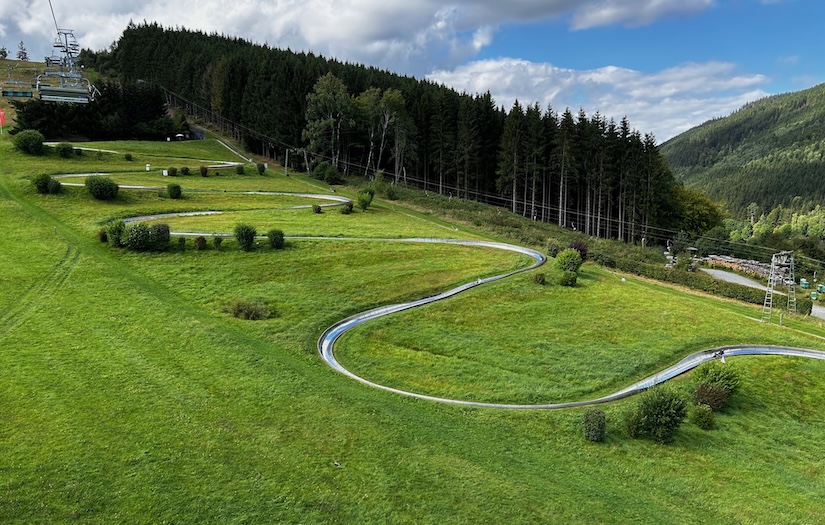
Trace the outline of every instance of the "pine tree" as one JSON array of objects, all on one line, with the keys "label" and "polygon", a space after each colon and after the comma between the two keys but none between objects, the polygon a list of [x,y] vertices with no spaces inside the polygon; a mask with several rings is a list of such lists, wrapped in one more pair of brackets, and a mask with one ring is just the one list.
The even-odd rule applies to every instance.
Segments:
[{"label": "pine tree", "polygon": [[28,61],[29,59],[28,53],[25,45],[23,41],[20,41],[18,45],[17,58],[19,60],[24,61]]}]

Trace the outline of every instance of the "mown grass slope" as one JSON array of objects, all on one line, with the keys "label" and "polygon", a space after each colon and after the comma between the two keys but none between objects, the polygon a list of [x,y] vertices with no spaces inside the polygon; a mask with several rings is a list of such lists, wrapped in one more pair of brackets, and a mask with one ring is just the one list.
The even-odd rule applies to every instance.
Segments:
[{"label": "mown grass slope", "polygon": [[[623,437],[619,417],[631,400],[608,406],[608,442],[594,445],[582,439],[580,410],[507,412],[440,405],[369,389],[328,369],[315,354],[316,337],[333,321],[369,307],[431,294],[450,286],[525,265],[520,256],[482,249],[362,241],[289,239],[286,250],[241,251],[228,239],[220,251],[187,249],[151,254],[126,253],[99,242],[95,232],[110,218],[215,206],[236,211],[178,225],[209,233],[231,231],[235,221],[251,221],[260,231],[282,226],[286,234],[465,237],[467,228],[379,200],[365,213],[285,211],[261,198],[250,214],[245,195],[188,194],[187,185],[209,188],[199,177],[177,178],[188,197],[179,203],[151,191],[126,191],[113,203],[95,202],[77,187],[56,196],[36,195],[26,179],[36,173],[122,172],[117,180],[148,180],[118,154],[86,155],[69,160],[23,157],[0,139],[0,290],[0,515],[6,523],[583,523],[816,523],[825,520],[821,439],[825,425],[825,364],[794,359],[744,358],[730,361],[742,371],[745,383],[712,432],[685,425],[671,446]],[[415,314],[366,325],[340,349],[354,365],[373,371],[368,359],[382,360],[385,374],[396,381],[406,361],[380,353],[393,345],[422,345],[431,354],[449,342],[456,362],[473,366],[479,381],[439,362],[439,388],[463,397],[528,398],[538,387],[554,397],[579,398],[629,382],[688,351],[725,340],[823,347],[823,328],[797,319],[787,328],[754,324],[755,308],[703,298],[631,278],[624,288],[604,271],[588,265],[580,288],[537,287],[526,274]],[[207,178],[213,189],[295,191],[293,184],[313,185],[298,175],[234,176]],[[278,313],[269,320],[252,322],[231,318],[221,310],[230,299],[263,297]],[[520,363],[507,347],[515,336],[544,355]],[[153,165],[181,165],[174,157],[200,158],[204,152],[175,151]],[[483,348],[484,356],[467,355],[473,348]]]}]

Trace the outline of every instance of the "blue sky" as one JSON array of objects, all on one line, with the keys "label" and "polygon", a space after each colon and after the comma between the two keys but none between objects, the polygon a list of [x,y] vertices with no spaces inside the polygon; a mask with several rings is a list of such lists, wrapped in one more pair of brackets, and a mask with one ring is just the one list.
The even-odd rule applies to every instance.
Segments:
[{"label": "blue sky", "polygon": [[[179,26],[241,37],[250,41],[332,56],[431,79],[468,92],[490,91],[498,103],[508,109],[516,98],[525,103],[539,102],[544,108],[596,111],[618,120],[626,115],[635,129],[654,133],[660,142],[711,118],[727,115],[747,102],[772,94],[803,89],[825,81],[822,37],[825,3],[820,0],[459,0],[446,3],[438,0],[207,0],[51,0],[60,26],[73,29],[82,47],[108,49],[129,21],[156,21],[167,27]],[[3,0],[0,4],[0,44],[16,55],[18,41],[24,41],[32,59],[49,55],[55,30],[47,0]]]}]

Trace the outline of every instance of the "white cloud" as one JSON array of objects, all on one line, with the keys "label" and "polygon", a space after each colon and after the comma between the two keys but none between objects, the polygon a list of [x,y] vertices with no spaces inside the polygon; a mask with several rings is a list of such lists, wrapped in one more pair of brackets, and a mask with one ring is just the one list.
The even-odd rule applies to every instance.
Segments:
[{"label": "white cloud", "polygon": [[[118,38],[128,22],[156,21],[166,27],[183,27],[241,37],[254,42],[313,52],[346,60],[367,63],[407,73],[420,74],[438,67],[454,67],[490,45],[499,25],[509,23],[534,23],[548,19],[572,17],[574,27],[581,28],[618,23],[640,25],[670,14],[692,13],[709,5],[711,0],[515,0],[456,0],[446,3],[436,0],[397,1],[389,0],[185,0],[75,0],[71,2],[52,2],[60,27],[73,29],[82,47],[105,49]],[[25,39],[33,57],[50,54],[54,28],[48,0],[4,0],[0,6],[0,36]]]},{"label": "white cloud", "polygon": [[497,103],[509,109],[516,98],[523,104],[538,102],[562,112],[567,106],[576,111],[581,107],[590,114],[598,111],[603,115],[619,119],[626,115],[633,126],[643,132],[652,132],[660,142],[709,119],[728,114],[748,102],[768,95],[759,87],[769,82],[767,77],[757,74],[738,74],[733,64],[723,62],[689,63],[650,74],[613,66],[584,71],[561,68],[545,63],[535,63],[517,59],[502,58],[472,62],[450,71],[437,71],[427,77],[431,80],[473,93],[491,92]]},{"label": "white cloud", "polygon": [[575,29],[583,29],[595,27],[622,24],[633,26],[647,25],[658,19],[675,14],[694,14],[702,11],[713,5],[713,0],[601,0],[603,1],[585,3],[575,11],[572,24]]}]

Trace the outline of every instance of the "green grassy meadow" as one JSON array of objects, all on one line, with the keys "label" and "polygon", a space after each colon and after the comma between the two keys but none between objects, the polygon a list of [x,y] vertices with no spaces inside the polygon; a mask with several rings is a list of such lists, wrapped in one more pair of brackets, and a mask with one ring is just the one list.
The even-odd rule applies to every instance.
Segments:
[{"label": "green grassy meadow", "polygon": [[[398,237],[490,238],[397,202],[376,200],[370,210],[345,216],[332,207],[321,214],[282,208],[313,199],[240,195],[239,191],[319,192],[329,189],[317,181],[271,169],[265,176],[233,174],[168,178],[139,171],[142,164],[197,167],[186,159],[234,161],[231,152],[213,142],[100,144],[118,154],[90,153],[71,159],[20,156],[6,134],[0,141],[0,424],[0,523],[418,523],[820,523],[825,521],[825,461],[820,450],[825,427],[825,362],[771,357],[730,359],[743,375],[743,386],[709,432],[686,422],[671,446],[624,437],[620,416],[633,399],[607,405],[607,442],[591,444],[582,437],[581,411],[507,411],[443,405],[370,389],[329,369],[316,354],[317,337],[333,322],[368,308],[426,296],[464,282],[528,265],[524,256],[488,249],[378,241]],[[608,393],[680,359],[686,353],[722,344],[763,343],[825,348],[825,328],[813,320],[789,319],[786,327],[758,324],[759,308],[715,299],[608,272],[588,263],[576,289],[554,286],[555,270],[547,266],[548,286],[535,286],[530,272],[474,289],[453,299],[364,325],[343,338],[336,353],[346,365],[374,380],[424,393],[503,402],[545,402],[584,399]],[[144,214],[226,209],[226,214],[165,220],[173,229],[228,234],[238,221],[253,223],[260,233],[279,227],[289,236],[365,237],[373,240],[288,239],[286,249],[241,252],[230,238],[220,251],[176,247],[165,253],[129,253],[98,242],[96,233],[107,220]],[[122,191],[116,202],[96,202],[80,188],[65,187],[62,195],[38,196],[27,180],[37,173],[111,173],[120,184],[182,184],[185,198],[174,202],[156,191]],[[265,321],[241,321],[222,312],[227,301],[261,297],[277,312]],[[337,188],[340,195],[354,196],[355,188]]]}]

